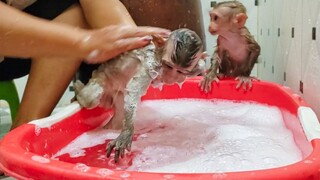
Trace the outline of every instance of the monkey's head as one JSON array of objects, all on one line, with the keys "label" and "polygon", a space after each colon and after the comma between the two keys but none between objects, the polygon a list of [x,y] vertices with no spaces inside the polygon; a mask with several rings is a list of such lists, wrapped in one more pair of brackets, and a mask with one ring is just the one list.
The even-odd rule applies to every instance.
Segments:
[{"label": "monkey's head", "polygon": [[220,35],[226,32],[231,31],[233,32],[244,27],[245,23],[247,19],[246,10],[245,6],[241,3],[237,1],[224,1],[226,2],[221,2],[214,5],[210,12],[210,17],[209,32],[213,35]]},{"label": "monkey's head", "polygon": [[203,45],[201,40],[199,36],[193,31],[183,28],[185,29],[179,29],[172,32],[168,39],[164,44],[161,50],[162,62],[163,69],[161,76],[162,82],[166,84],[180,83],[184,81],[186,77],[192,76],[196,76],[204,71],[204,63],[203,59],[208,55],[203,51]]}]

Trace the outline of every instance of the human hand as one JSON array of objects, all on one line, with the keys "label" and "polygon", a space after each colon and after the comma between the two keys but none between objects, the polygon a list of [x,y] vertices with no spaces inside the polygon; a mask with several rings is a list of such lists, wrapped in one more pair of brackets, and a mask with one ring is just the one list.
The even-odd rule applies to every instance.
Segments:
[{"label": "human hand", "polygon": [[104,28],[97,30],[92,30],[91,32],[81,43],[82,48],[87,52],[87,56],[85,60],[86,63],[94,64],[95,63],[101,63],[114,57],[122,53],[127,51],[145,46],[150,43],[152,39],[151,35],[158,35],[166,37],[170,34],[170,31],[165,29],[150,27],[140,27],[125,25],[115,25],[111,26],[108,26]]}]

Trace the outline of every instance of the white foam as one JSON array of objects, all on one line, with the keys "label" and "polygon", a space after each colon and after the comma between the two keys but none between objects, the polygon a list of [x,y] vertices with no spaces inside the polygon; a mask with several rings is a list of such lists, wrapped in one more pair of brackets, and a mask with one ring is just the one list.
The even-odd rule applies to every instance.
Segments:
[{"label": "white foam", "polygon": [[82,172],[86,172],[89,171],[90,167],[89,167],[86,165],[82,163],[79,163],[75,164],[74,170]]},{"label": "white foam", "polygon": [[[230,172],[265,169],[287,165],[300,161],[302,157],[300,150],[296,145],[293,138],[292,132],[286,128],[282,118],[282,112],[277,108],[259,104],[246,102],[238,103],[228,101],[216,100],[212,101],[204,100],[197,100],[183,99],[179,100],[155,100],[142,102],[139,107],[135,123],[135,131],[139,135],[137,140],[132,143],[132,151],[139,152],[133,160],[133,165],[127,169],[131,171],[161,172],[174,173],[194,173],[217,172]],[[95,130],[82,135],[57,154],[60,155],[73,152],[77,150],[103,143],[105,139],[117,137],[117,133],[104,130]]]},{"label": "white foam", "polygon": [[104,144],[106,139],[115,139],[119,134],[120,133],[115,131],[109,130],[109,131],[102,129],[97,129],[95,130],[89,131],[83,134],[74,140],[62,149],[52,156],[54,159],[64,154],[69,154],[70,157],[76,157],[85,156],[85,148],[92,147],[100,144]]},{"label": "white foam", "polygon": [[32,160],[40,163],[50,163],[50,159],[40,156],[36,155],[35,155],[31,157]]}]

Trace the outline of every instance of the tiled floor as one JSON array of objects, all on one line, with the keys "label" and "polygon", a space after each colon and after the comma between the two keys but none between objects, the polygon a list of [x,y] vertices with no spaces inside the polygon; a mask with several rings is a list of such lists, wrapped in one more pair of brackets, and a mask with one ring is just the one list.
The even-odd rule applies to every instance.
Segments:
[{"label": "tiled floor", "polygon": [[[0,140],[2,139],[4,135],[8,132],[10,128],[12,123],[11,118],[10,112],[9,108],[0,106]],[[9,177],[0,175],[0,179],[3,180],[14,180],[14,178]]]},{"label": "tiled floor", "polygon": [[0,106],[0,139],[2,139],[4,135],[8,132],[10,128],[12,123],[11,118],[10,112],[9,108],[3,107]]},{"label": "tiled floor", "polygon": [[3,180],[16,180],[14,178],[10,177],[0,176],[0,179]]},{"label": "tiled floor", "polygon": [[[1,106],[0,107],[0,140],[2,139],[4,135],[8,132],[11,126],[11,122],[10,111],[9,112],[8,108],[4,108]],[[0,171],[0,179],[3,180],[11,180],[14,178],[7,177],[1,174],[3,173]],[[0,104],[0,106],[1,105],[3,104]]]}]

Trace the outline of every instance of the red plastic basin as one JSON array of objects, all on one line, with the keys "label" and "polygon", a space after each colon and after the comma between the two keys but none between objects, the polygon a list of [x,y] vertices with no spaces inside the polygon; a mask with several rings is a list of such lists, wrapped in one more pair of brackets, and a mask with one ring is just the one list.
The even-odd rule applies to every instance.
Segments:
[{"label": "red plastic basin", "polygon": [[[297,145],[300,149],[303,155],[303,160],[293,164],[277,168],[261,170],[238,172],[185,174],[163,173],[129,172],[120,170],[116,170],[116,165],[102,161],[95,161],[99,155],[97,152],[105,153],[105,144],[86,149],[86,155],[78,158],[60,157],[59,160],[49,158],[54,154],[77,137],[83,133],[103,125],[106,120],[110,118],[113,114],[112,110],[97,108],[91,110],[81,109],[77,103],[72,104],[62,111],[47,118],[37,120],[17,128],[6,135],[0,143],[0,169],[9,175],[18,179],[74,179],[137,179],[141,180],[162,179],[177,179],[181,180],[194,179],[283,179],[291,180],[294,179],[320,179],[320,126],[317,118],[314,113],[299,96],[292,93],[288,88],[272,83],[262,81],[253,83],[253,87],[250,91],[239,90],[235,89],[237,81],[231,80],[223,80],[218,84],[213,84],[213,91],[209,94],[202,93],[198,86],[199,78],[194,78],[186,81],[181,88],[176,85],[172,86],[164,86],[162,91],[156,89],[150,88],[143,99],[166,99],[189,98],[211,99],[216,98],[220,99],[254,101],[275,106],[288,111],[297,117],[297,122],[292,122],[300,124],[299,128],[289,125],[293,123],[283,115],[285,123],[293,133]],[[132,157],[127,156],[120,166],[130,165]]]}]

